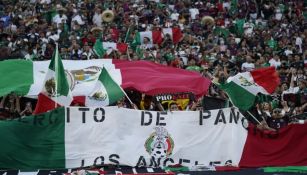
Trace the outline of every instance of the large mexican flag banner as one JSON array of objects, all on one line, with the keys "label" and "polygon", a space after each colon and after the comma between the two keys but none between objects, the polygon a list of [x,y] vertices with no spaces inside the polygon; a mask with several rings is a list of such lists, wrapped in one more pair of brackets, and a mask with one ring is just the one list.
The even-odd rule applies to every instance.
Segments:
[{"label": "large mexican flag banner", "polygon": [[[101,71],[104,67],[115,82],[123,88],[131,88],[147,94],[152,95],[167,93],[173,93],[190,92],[198,96],[206,94],[210,84],[210,80],[203,77],[199,74],[181,69],[173,68],[145,61],[126,61],[107,59],[98,59],[94,60],[62,60],[69,85],[73,96],[87,96],[91,94],[98,80]],[[43,88],[46,75],[50,61],[40,61],[10,60],[0,62],[0,83],[0,97],[13,91],[21,95],[37,96]]]},{"label": "large mexican flag banner", "polygon": [[180,164],[190,167],[201,164],[206,166],[213,165],[229,165],[245,167],[301,165],[307,165],[306,141],[307,136],[306,125],[292,125],[273,133],[264,133],[249,125],[237,109],[229,108],[200,112],[159,112],[135,110],[115,107],[94,108],[78,107],[62,107],[44,114],[7,121],[0,121],[0,168],[17,169],[51,169],[72,168],[111,164],[116,165],[124,165],[142,167],[164,167],[170,165]]},{"label": "large mexican flag banner", "polygon": [[133,166],[147,166],[154,167],[180,163],[188,166],[192,166],[196,164],[203,164],[208,165],[213,161],[220,161],[222,164],[231,162],[237,166],[240,160],[247,134],[246,130],[241,123],[242,115],[235,109],[226,109],[207,112],[203,114],[198,112],[155,112],[136,110],[114,107],[97,108],[73,107],[67,108],[59,108],[53,111],[40,115],[21,118],[20,120],[6,121],[0,121],[0,138],[3,142],[0,146],[0,168],[24,169],[31,168],[41,169],[54,168],[69,168],[84,167],[93,165],[114,164]]}]

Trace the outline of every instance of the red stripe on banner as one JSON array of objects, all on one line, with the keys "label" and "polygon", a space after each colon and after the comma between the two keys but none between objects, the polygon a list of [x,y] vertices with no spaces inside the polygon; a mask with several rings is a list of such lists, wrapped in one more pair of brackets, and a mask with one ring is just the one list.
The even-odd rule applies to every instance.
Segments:
[{"label": "red stripe on banner", "polygon": [[175,44],[181,41],[181,40],[183,36],[183,34],[181,32],[180,28],[172,28],[173,38],[173,43],[175,43]]},{"label": "red stripe on banner", "polygon": [[56,106],[59,107],[62,105],[58,104],[49,97],[41,93],[38,95],[38,99],[35,110],[34,110],[33,114],[38,114],[46,112],[50,110],[52,110],[56,108]]},{"label": "red stripe on banner", "polygon": [[274,92],[277,87],[280,83],[280,79],[275,69],[275,67],[271,67],[267,68],[261,68],[250,72],[253,77],[254,81],[254,82],[261,86],[270,94]]},{"label": "red stripe on banner", "polygon": [[113,60],[115,67],[121,71],[122,79],[122,88],[132,88],[149,95],[153,95],[171,93],[190,92],[198,96],[206,95],[211,82],[209,79],[203,77],[198,73],[181,69],[169,67],[151,62],[147,61],[129,61]]},{"label": "red stripe on banner", "polygon": [[215,166],[215,170],[218,171],[237,171],[241,170],[241,168],[232,166]]},{"label": "red stripe on banner", "polygon": [[161,44],[163,40],[161,31],[159,31],[155,30],[157,31],[152,31],[152,34],[153,44]]},{"label": "red stripe on banner", "polygon": [[277,132],[264,132],[259,130],[254,126],[249,127],[247,140],[246,141],[241,159],[239,165],[241,167],[251,167],[274,166],[307,166],[307,129],[307,124],[293,124],[281,129]]}]

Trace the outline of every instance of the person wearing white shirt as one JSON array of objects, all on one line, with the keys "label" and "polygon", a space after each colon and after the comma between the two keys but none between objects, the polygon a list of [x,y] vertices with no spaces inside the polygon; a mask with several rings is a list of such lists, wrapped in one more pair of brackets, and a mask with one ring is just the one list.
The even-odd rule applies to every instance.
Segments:
[{"label": "person wearing white shirt", "polygon": [[295,44],[301,46],[303,42],[301,37],[299,36],[297,36],[296,39]]},{"label": "person wearing white shirt", "polygon": [[51,2],[51,0],[40,0],[40,2],[38,3],[43,4],[50,4]]},{"label": "person wearing white shirt", "polygon": [[[304,90],[305,88],[306,90],[306,83],[303,79],[299,79],[295,80],[296,76],[297,78],[296,73],[296,69],[292,69],[291,71],[292,75],[291,77],[290,86],[288,90],[287,89],[287,93],[292,93],[294,94],[299,93],[299,92]],[[297,85],[299,86],[295,86],[295,83],[293,82],[297,81]]]},{"label": "person wearing white shirt", "polygon": [[295,43],[299,48],[299,53],[302,53],[302,45],[303,41],[301,37],[299,36],[297,36],[295,42]]},{"label": "person wearing white shirt", "polygon": [[223,2],[223,8],[229,10],[230,8],[230,3],[228,2]]},{"label": "person wearing white shirt", "polygon": [[75,12],[71,21],[73,23],[75,21],[80,25],[84,25],[85,23],[82,19],[82,18],[78,13],[76,9],[74,9],[74,13]]},{"label": "person wearing white shirt", "polygon": [[283,101],[284,99],[284,95],[287,94],[292,93],[289,91],[288,84],[285,82],[281,84],[281,88],[282,94],[281,95]]},{"label": "person wearing white shirt", "polygon": [[294,54],[293,53],[293,51],[291,49],[287,48],[286,48],[284,52],[286,56]]},{"label": "person wearing white shirt", "polygon": [[270,66],[275,66],[273,67],[277,68],[281,66],[281,63],[280,59],[278,55],[275,55],[274,57],[269,60]]},{"label": "person wearing white shirt", "polygon": [[255,67],[255,66],[253,62],[251,61],[253,61],[251,57],[249,56],[246,57],[246,62],[243,63],[241,67],[241,69],[243,72],[250,71],[256,68]]},{"label": "person wearing white shirt", "polygon": [[245,25],[243,26],[244,30],[244,34],[247,36],[251,37],[253,34],[253,30],[255,25],[250,21],[243,24]]},{"label": "person wearing white shirt", "polygon": [[66,23],[67,19],[67,16],[65,15],[63,10],[59,10],[59,14],[57,14],[57,15],[53,17],[52,21],[57,24],[58,27],[60,23]]},{"label": "person wearing white shirt", "polygon": [[189,9],[189,10],[191,17],[191,19],[194,20],[196,19],[196,15],[199,15],[199,10],[196,8],[193,8]]},{"label": "person wearing white shirt", "polygon": [[95,25],[99,27],[102,27],[102,12],[100,8],[97,8],[94,15],[92,20]]},{"label": "person wearing white shirt", "polygon": [[283,14],[282,14],[280,9],[278,7],[275,11],[275,19],[279,21],[282,19]]},{"label": "person wearing white shirt", "polygon": [[173,12],[170,16],[171,19],[175,21],[178,21],[179,15],[179,13],[175,12]]},{"label": "person wearing white shirt", "polygon": [[53,40],[54,41],[58,41],[59,39],[59,35],[56,33],[53,34],[48,37],[49,42],[50,41]]}]

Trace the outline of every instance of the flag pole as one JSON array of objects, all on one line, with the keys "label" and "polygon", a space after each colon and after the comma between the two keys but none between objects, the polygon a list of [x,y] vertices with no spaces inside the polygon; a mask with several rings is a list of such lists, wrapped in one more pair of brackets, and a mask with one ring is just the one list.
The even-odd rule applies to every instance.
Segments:
[{"label": "flag pole", "polygon": [[[130,35],[130,30],[131,26],[129,26],[129,27],[126,34],[125,38],[124,43],[126,43],[129,36],[127,35]],[[129,61],[131,61],[129,50],[129,47],[131,46],[128,45],[126,53]]]},{"label": "flag pole", "polygon": [[55,100],[56,98],[55,108],[57,108],[57,99],[58,85],[58,43],[56,43],[55,59],[55,66],[54,64],[55,68]]},{"label": "flag pole", "polygon": [[[259,124],[261,124],[261,122],[253,115],[247,110],[247,113]],[[228,96],[227,92],[224,93],[226,93],[228,97],[230,102],[237,108],[239,109],[239,108],[235,106],[231,99],[230,97],[229,99],[229,94]]]},{"label": "flag pole", "polygon": [[260,124],[262,123],[251,113],[251,112],[247,110],[247,113],[251,116],[252,116],[253,119],[256,120],[257,123]]},{"label": "flag pole", "polygon": [[130,103],[133,107],[133,108],[137,110],[137,109],[134,105],[134,104],[131,100],[126,93],[122,88],[119,84],[119,86],[120,88]]},{"label": "flag pole", "polygon": [[124,43],[126,43],[128,36],[128,35],[130,32],[130,25],[129,27],[126,34],[125,38]]},{"label": "flag pole", "polygon": [[131,61],[129,49],[130,47],[128,44],[126,53],[129,61]]}]

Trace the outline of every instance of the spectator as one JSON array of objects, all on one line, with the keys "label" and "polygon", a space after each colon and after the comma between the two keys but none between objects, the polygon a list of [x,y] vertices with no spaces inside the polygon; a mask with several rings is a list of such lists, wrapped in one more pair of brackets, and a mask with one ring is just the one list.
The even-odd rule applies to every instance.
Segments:
[{"label": "spectator", "polygon": [[244,72],[253,70],[255,67],[254,63],[253,62],[253,58],[252,60],[251,56],[247,56],[246,58],[246,62],[243,63],[241,67],[241,70]]},{"label": "spectator", "polygon": [[1,116],[0,118],[3,119],[11,119],[19,117],[20,109],[20,97],[13,93],[12,93],[8,95],[3,97],[0,103]]},{"label": "spectator", "polygon": [[282,110],[278,108],[277,108],[273,110],[272,117],[268,118],[267,122],[269,127],[276,129],[279,129],[288,125],[289,121],[289,117],[288,115],[284,115],[282,114]]},{"label": "spectator", "polygon": [[59,14],[57,14],[53,17],[52,21],[58,26],[62,23],[66,23],[68,18],[67,17],[67,16],[63,13],[67,10],[65,9],[59,5],[57,5],[58,11]]},{"label": "spectator", "polygon": [[274,55],[273,58],[272,58],[269,60],[270,66],[275,66],[273,67],[277,68],[281,66],[281,62],[279,56],[278,55]]},{"label": "spectator", "polygon": [[20,116],[27,116],[32,115],[33,111],[32,105],[31,102],[27,102],[24,110],[20,112]]},{"label": "spectator", "polygon": [[175,102],[171,102],[170,104],[169,102],[168,108],[170,112],[175,111],[180,111],[180,109],[177,103]]}]

